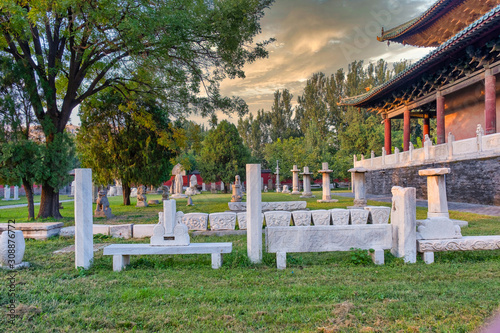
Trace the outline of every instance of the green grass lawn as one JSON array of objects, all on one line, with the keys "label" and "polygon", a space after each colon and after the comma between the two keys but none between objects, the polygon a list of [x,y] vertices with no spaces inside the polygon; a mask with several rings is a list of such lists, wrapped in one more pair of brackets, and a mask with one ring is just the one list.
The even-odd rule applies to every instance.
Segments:
[{"label": "green grass lawn", "polygon": [[[471,332],[478,328],[500,308],[500,251],[484,251],[435,253],[435,264],[427,265],[420,260],[415,264],[406,264],[386,251],[384,266],[352,264],[350,252],[287,254],[287,270],[276,271],[275,255],[264,252],[263,263],[258,265],[249,263],[246,253],[246,236],[196,236],[190,242],[233,242],[233,252],[225,255],[222,269],[212,270],[210,255],[132,256],[130,265],[123,272],[112,272],[112,256],[103,256],[101,251],[95,252],[94,264],[88,272],[74,269],[74,253],[55,255],[51,252],[75,243],[71,238],[53,238],[47,241],[27,240],[25,259],[33,265],[16,273],[16,310],[20,317],[12,325],[6,315],[0,316],[0,332],[7,332],[241,332],[253,331],[270,332]],[[451,217],[469,221],[469,227],[462,230],[464,235],[500,235],[500,219],[475,214],[450,212]],[[160,207],[135,208],[121,206],[118,198],[109,198],[118,222],[155,223]],[[178,200],[178,209],[187,212],[213,212],[226,210],[230,195],[203,194],[193,198],[195,207],[185,207],[186,200]],[[0,270],[0,303],[5,310],[8,303],[9,273]],[[319,204],[308,198],[308,207],[312,209],[343,207],[352,204],[352,199],[337,197],[340,201],[333,204]],[[95,236],[94,243],[146,243],[150,240],[121,240]],[[263,193],[263,201],[296,200],[296,197],[273,193]],[[72,225],[72,204],[64,203],[65,224]],[[425,218],[426,210],[418,207],[417,218]],[[386,203],[368,202],[369,204],[390,205]]]}]

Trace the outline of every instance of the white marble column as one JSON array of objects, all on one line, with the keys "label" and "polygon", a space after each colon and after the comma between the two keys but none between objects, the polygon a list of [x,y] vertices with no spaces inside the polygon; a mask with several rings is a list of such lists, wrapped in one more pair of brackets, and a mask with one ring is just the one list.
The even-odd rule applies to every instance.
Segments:
[{"label": "white marble column", "polygon": [[361,167],[358,167],[347,170],[352,173],[353,186],[355,197],[354,202],[354,206],[348,207],[349,208],[362,208],[367,205],[366,192],[366,183],[365,174],[368,170],[362,167]]},{"label": "white marble column", "polygon": [[293,175],[292,180],[292,190],[291,194],[294,195],[300,195],[299,182],[299,174],[300,170],[297,167],[297,165],[293,165],[293,169],[289,171],[291,171]]},{"label": "white marble column", "polygon": [[248,256],[251,262],[256,263],[262,262],[262,210],[261,185],[259,180],[261,177],[261,164],[247,164],[246,167],[247,193],[247,214],[246,218],[247,222],[247,250]]},{"label": "white marble column", "polygon": [[406,188],[395,186],[392,189],[392,195],[391,224],[393,228],[392,233],[392,244],[391,253],[396,257],[403,257],[405,262],[410,263],[416,263],[416,192],[415,188]]},{"label": "white marble column", "polygon": [[92,202],[92,169],[75,169],[75,199],[74,203],[75,211],[75,267],[89,268],[93,259],[93,225]]},{"label": "white marble column", "polygon": [[339,201],[335,199],[331,199],[330,180],[330,173],[334,172],[333,171],[328,169],[328,163],[323,161],[322,166],[322,170],[317,171],[322,174],[322,198],[321,200],[317,200],[317,202],[322,203],[328,203],[337,202]]}]

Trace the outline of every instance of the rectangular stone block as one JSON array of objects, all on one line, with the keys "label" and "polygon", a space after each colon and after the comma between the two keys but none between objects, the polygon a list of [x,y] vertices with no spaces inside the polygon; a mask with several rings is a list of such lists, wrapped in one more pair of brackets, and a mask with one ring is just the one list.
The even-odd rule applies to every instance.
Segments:
[{"label": "rectangular stone block", "polygon": [[[286,211],[305,210],[307,207],[307,201],[289,201],[287,202],[261,202],[262,211]],[[231,211],[239,212],[240,211],[245,211],[247,206],[247,202],[228,202],[228,206]]]},{"label": "rectangular stone block", "polygon": [[268,227],[279,227],[277,226],[285,227],[290,226],[291,216],[291,212],[283,211],[273,211],[269,212],[265,212],[264,214],[267,228]]},{"label": "rectangular stone block", "polygon": [[393,227],[393,237],[391,251],[392,254],[397,257],[403,257],[405,262],[414,263],[416,262],[416,192],[415,188],[404,188],[396,186],[392,188],[393,197],[392,199],[391,220],[391,224]]},{"label": "rectangular stone block", "polygon": [[189,214],[184,214],[182,218],[182,223],[188,226],[189,230],[207,230],[208,222],[208,218],[209,214],[203,213],[187,213]]},{"label": "rectangular stone block", "polygon": [[75,267],[82,267],[86,269],[90,267],[93,257],[93,224],[92,201],[92,169],[75,169],[75,199],[74,203],[75,229]]},{"label": "rectangular stone block", "polygon": [[209,214],[210,225],[210,229],[213,230],[234,230],[236,225],[236,214],[231,212],[224,212],[220,213],[213,213]]},{"label": "rectangular stone block", "polygon": [[[247,223],[246,219],[247,217],[247,213],[245,212],[241,212],[236,214],[237,216],[237,220],[239,229],[242,230],[246,230],[247,228]],[[264,218],[264,214],[262,212],[261,214],[261,225],[263,225]]]},{"label": "rectangular stone block", "polygon": [[110,225],[94,224],[93,225],[93,234],[95,235],[97,234],[110,235]]},{"label": "rectangular stone block", "polygon": [[313,223],[315,226],[324,225],[330,225],[331,215],[330,211],[326,210],[315,210],[311,212],[311,214]]},{"label": "rectangular stone block", "polygon": [[134,224],[133,227],[133,237],[136,238],[142,238],[151,237],[153,234],[153,230],[156,225],[157,224]]},{"label": "rectangular stone block", "polygon": [[364,209],[370,211],[369,220],[373,224],[388,224],[391,211],[391,207],[379,206],[368,206],[364,207]]},{"label": "rectangular stone block", "polygon": [[347,209],[333,209],[329,210],[329,211],[331,215],[332,223],[334,225],[348,225],[350,220],[350,211]]},{"label": "rectangular stone block", "polygon": [[[52,223],[16,223],[16,230],[21,230],[23,233],[25,239],[29,238],[34,239],[41,240],[45,240],[50,237],[59,235],[64,225],[63,223],[57,222]],[[8,223],[0,223],[0,234],[8,230]]]},{"label": "rectangular stone block", "polygon": [[258,263],[262,262],[262,225],[261,221],[262,207],[262,201],[260,181],[261,175],[261,164],[247,164],[246,167],[247,193],[247,204],[246,208],[247,216],[246,220],[247,222],[247,253],[249,258],[252,263]]},{"label": "rectangular stone block", "polygon": [[354,225],[361,225],[366,224],[368,223],[369,211],[362,209],[350,209],[351,224]]},{"label": "rectangular stone block", "polygon": [[311,224],[311,211],[293,211],[292,214],[293,222],[295,226],[310,226]]},{"label": "rectangular stone block", "polygon": [[133,224],[124,224],[122,225],[110,225],[109,228],[109,233],[112,237],[117,238],[129,239],[133,237]]},{"label": "rectangular stone block", "polygon": [[346,226],[325,226],[291,227],[272,227],[266,228],[266,243],[267,251],[271,253],[284,252],[319,252],[342,251],[348,251],[352,248],[371,249],[379,250],[390,249],[392,244],[392,229],[391,225],[348,225]]}]

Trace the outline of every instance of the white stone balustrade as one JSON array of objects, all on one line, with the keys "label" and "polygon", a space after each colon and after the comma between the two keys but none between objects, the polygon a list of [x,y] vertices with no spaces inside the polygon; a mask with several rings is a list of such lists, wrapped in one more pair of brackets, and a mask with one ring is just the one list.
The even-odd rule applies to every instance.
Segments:
[{"label": "white stone balustrade", "polygon": [[315,211],[311,211],[312,220],[314,225],[316,226],[325,225],[330,225],[331,218],[330,211],[326,210],[313,210]]},{"label": "white stone balustrade", "polygon": [[195,230],[202,231],[207,230],[208,222],[208,218],[209,214],[203,213],[187,213],[182,216],[182,223],[186,225],[187,226],[189,230]]},{"label": "white stone balustrade", "polygon": [[234,230],[236,225],[236,213],[228,212],[223,212],[221,213],[213,213],[209,214],[210,228],[210,230]]},{"label": "white stone balustrade", "polygon": [[271,212],[266,212],[264,213],[266,226],[269,227],[275,226],[279,226],[283,227],[290,226],[291,216],[291,212],[285,211],[269,211]]},{"label": "white stone balustrade", "polygon": [[310,226],[311,224],[311,211],[293,211],[292,214],[293,222],[295,226]]}]

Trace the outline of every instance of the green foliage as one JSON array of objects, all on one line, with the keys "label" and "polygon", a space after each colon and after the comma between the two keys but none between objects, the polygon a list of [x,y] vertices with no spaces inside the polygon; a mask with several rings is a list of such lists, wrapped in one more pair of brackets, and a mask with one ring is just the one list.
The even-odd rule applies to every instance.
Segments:
[{"label": "green foliage", "polygon": [[78,148],[82,165],[93,170],[93,177],[96,183],[101,184],[111,183],[116,179],[120,179],[125,187],[129,186],[133,183],[152,185],[158,185],[169,178],[169,173],[172,167],[171,161],[185,141],[184,132],[176,131],[171,124],[165,111],[160,108],[155,101],[147,96],[139,98],[135,101],[126,99],[118,92],[110,89],[103,92],[96,97],[91,98],[80,107],[80,116],[82,125],[77,137]]},{"label": "green foliage", "polygon": [[31,184],[40,179],[43,171],[42,152],[44,147],[41,145],[32,141],[24,140],[12,141],[0,145],[0,182],[15,185],[20,185],[22,179],[24,179]]},{"label": "green foliage", "polygon": [[240,175],[241,179],[244,180],[246,173],[245,165],[250,161],[250,154],[248,150],[244,145],[242,139],[239,135],[236,126],[223,119],[215,129],[210,130],[203,143],[203,148],[199,157],[198,164],[201,175],[206,182],[222,181],[227,184],[233,181],[236,175]]},{"label": "green foliage", "polygon": [[352,264],[357,265],[369,265],[373,262],[369,254],[370,253],[374,253],[374,249],[369,249],[368,251],[363,249],[357,248],[351,248],[350,251],[350,259]]}]

